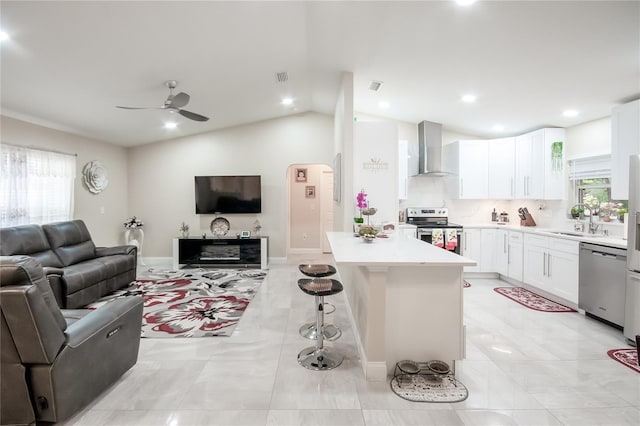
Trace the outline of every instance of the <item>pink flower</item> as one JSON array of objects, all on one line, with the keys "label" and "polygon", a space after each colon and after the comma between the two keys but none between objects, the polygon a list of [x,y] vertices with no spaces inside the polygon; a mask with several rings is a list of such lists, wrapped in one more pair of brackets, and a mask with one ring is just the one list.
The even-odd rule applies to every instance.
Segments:
[{"label": "pink flower", "polygon": [[367,195],[364,191],[364,189],[362,189],[357,195],[357,206],[359,209],[363,209],[368,207],[368,203],[366,199]]}]

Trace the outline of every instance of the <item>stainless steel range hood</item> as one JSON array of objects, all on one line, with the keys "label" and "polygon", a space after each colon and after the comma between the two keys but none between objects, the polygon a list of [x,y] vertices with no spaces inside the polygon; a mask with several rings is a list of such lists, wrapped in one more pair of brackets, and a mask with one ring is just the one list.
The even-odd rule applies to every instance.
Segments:
[{"label": "stainless steel range hood", "polygon": [[410,175],[421,175],[435,177],[447,176],[449,174],[443,170],[442,163],[442,124],[427,121],[423,121],[418,124],[418,137],[417,152],[415,152],[415,148],[410,151],[411,163],[409,166]]}]

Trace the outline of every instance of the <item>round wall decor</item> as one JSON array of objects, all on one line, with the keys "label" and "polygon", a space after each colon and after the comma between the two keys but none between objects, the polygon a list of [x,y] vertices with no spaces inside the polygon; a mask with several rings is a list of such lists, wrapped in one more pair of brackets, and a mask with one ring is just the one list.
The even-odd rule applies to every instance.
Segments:
[{"label": "round wall decor", "polygon": [[108,185],[108,175],[106,169],[99,161],[95,160],[87,163],[83,168],[83,180],[88,190],[95,194],[102,192]]},{"label": "round wall decor", "polygon": [[226,218],[222,217],[218,217],[213,219],[210,225],[210,229],[213,235],[218,237],[226,235],[230,228],[230,223]]}]

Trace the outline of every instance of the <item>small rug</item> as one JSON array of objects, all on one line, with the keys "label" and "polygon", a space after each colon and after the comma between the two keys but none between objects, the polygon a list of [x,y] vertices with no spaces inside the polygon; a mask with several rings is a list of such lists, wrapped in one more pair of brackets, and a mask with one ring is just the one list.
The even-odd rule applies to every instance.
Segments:
[{"label": "small rug", "polygon": [[466,288],[471,287],[471,285],[468,281],[464,280],[464,284],[463,287]]},{"label": "small rug", "polygon": [[458,381],[451,375],[447,375],[436,378],[432,375],[418,374],[402,374],[396,376],[391,380],[390,385],[393,392],[400,397],[407,400],[415,402],[436,402],[447,403],[464,401],[468,396],[468,390],[462,383]]},{"label": "small rug", "polygon": [[241,317],[266,275],[266,271],[251,269],[236,270],[232,269],[164,271],[151,269],[143,272],[145,279],[136,280],[128,287],[116,291],[87,306],[91,310],[116,299],[139,294],[144,300],[141,337],[151,337],[156,338],[226,336],[231,335]]},{"label": "small rug", "polygon": [[560,304],[536,294],[522,287],[496,287],[494,291],[528,308],[545,312],[576,312],[575,310],[566,306]]},{"label": "small rug", "polygon": [[619,362],[629,368],[639,373],[640,373],[640,367],[638,364],[638,354],[636,348],[632,349],[615,349],[607,351],[607,355],[614,360]]}]

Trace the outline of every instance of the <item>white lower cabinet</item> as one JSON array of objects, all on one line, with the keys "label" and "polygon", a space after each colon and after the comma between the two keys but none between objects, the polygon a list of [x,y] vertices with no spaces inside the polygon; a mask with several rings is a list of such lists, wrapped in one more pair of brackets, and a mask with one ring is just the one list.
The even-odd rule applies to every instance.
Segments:
[{"label": "white lower cabinet", "polygon": [[513,231],[509,231],[508,259],[508,277],[509,277],[518,281],[523,281],[523,236],[522,232]]},{"label": "white lower cabinet", "polygon": [[496,255],[495,250],[491,249],[496,245],[495,239],[496,241],[497,229],[481,229],[481,242],[480,265],[480,272],[494,272],[495,256]]},{"label": "white lower cabinet", "polygon": [[482,260],[482,229],[464,229],[462,236],[462,248],[461,252],[462,256],[475,260],[477,262],[477,266],[464,266],[464,272],[481,272]]},{"label": "white lower cabinet", "polygon": [[579,242],[530,234],[526,234],[524,240],[524,255],[523,282],[574,303],[578,303],[579,248]]},{"label": "white lower cabinet", "polygon": [[494,247],[495,256],[494,263],[494,271],[504,276],[506,276],[515,280],[522,281],[523,269],[523,253],[522,232],[503,230],[497,230]]}]

